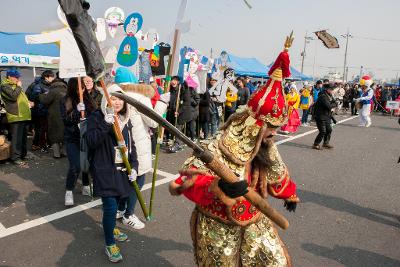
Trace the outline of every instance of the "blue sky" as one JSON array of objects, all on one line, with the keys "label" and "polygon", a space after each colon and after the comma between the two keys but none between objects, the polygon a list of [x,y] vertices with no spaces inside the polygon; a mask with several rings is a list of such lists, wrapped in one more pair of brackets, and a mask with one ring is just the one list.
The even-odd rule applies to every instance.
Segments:
[{"label": "blue sky", "polygon": [[[340,35],[346,33],[348,27],[353,37],[349,43],[348,63],[350,76],[359,72],[362,65],[377,77],[394,78],[400,73],[400,30],[399,25],[400,0],[331,0],[284,0],[280,1],[260,0],[248,0],[254,8],[248,9],[242,0],[189,0],[186,18],[192,21],[191,31],[183,36],[183,43],[198,49],[208,56],[212,47],[216,54],[224,49],[238,56],[255,57],[267,64],[273,61],[282,48],[284,37],[293,29],[296,37],[291,52],[292,65],[300,69],[301,61],[300,54],[303,48],[306,30],[313,36],[312,32],[322,29],[327,29],[339,39],[341,48],[336,50],[328,50],[318,41],[312,41],[308,44],[304,73],[322,75],[330,70],[342,72],[343,66],[345,41]],[[54,0],[14,0],[2,5],[0,12],[0,31],[35,32],[56,29],[61,26],[57,18],[56,9],[58,2]],[[166,39],[173,27],[180,0],[91,0],[91,16],[102,17],[106,9],[111,6],[121,7],[127,15],[132,12],[140,12],[144,19],[143,29],[156,28],[162,39]],[[370,38],[399,41],[377,41],[364,38]]]}]

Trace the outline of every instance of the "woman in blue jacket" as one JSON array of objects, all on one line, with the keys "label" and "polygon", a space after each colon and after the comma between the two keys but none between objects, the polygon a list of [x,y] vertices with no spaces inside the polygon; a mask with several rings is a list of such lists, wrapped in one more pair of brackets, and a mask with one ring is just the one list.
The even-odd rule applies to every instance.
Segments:
[{"label": "woman in blue jacket", "polygon": [[[103,228],[105,237],[106,249],[106,253],[111,262],[118,262],[123,260],[115,241],[125,241],[128,237],[115,228],[117,208],[119,200],[125,198],[134,193],[131,181],[136,180],[138,167],[138,163],[135,144],[131,135],[132,124],[130,120],[129,111],[127,104],[118,98],[111,96],[112,108],[108,108],[105,97],[103,97],[101,108],[92,114],[88,119],[86,138],[89,149],[90,172],[93,178],[94,192],[95,195],[101,197],[103,205]],[[119,121],[128,151],[128,159],[132,168],[132,174],[128,176],[126,172],[119,153],[118,144],[114,134],[112,126],[115,118],[114,113]],[[108,88],[109,93],[116,92],[124,92],[116,84]]]}]

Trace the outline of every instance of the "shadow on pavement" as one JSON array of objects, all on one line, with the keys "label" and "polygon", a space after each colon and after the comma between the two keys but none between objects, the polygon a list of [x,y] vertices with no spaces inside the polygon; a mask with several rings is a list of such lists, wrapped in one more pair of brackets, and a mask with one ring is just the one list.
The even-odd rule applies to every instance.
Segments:
[{"label": "shadow on pavement", "polygon": [[8,208],[6,207],[8,207],[18,200],[19,194],[20,196],[19,192],[11,188],[10,185],[3,181],[0,181],[0,207]]},{"label": "shadow on pavement", "polygon": [[365,267],[369,266],[373,267],[380,266],[387,266],[385,267],[394,266],[400,266],[400,261],[369,251],[356,248],[352,247],[341,246],[335,245],[332,249],[328,247],[321,246],[314,244],[310,243],[302,244],[302,248],[306,251],[315,255],[334,260],[343,265],[352,267],[357,266],[361,266]]},{"label": "shadow on pavement", "polygon": [[[58,266],[105,266],[109,264],[107,257],[104,251],[105,246],[102,227],[98,221],[102,219],[99,217],[95,219],[85,213],[81,213],[78,219],[74,216],[64,217],[62,221],[55,221],[51,223],[55,228],[69,233],[73,235],[72,240],[69,244],[64,254],[57,263]],[[122,231],[130,236],[127,242],[117,243],[123,256],[123,262],[118,266],[173,266],[168,260],[163,257],[160,253],[168,251],[192,252],[192,248],[189,244],[179,243],[172,239],[165,240],[140,234],[136,231],[128,231],[124,229]]]},{"label": "shadow on pavement", "polygon": [[[395,127],[395,125],[397,125],[396,121],[394,120],[394,127],[378,126],[373,124],[375,123],[372,120],[372,126],[371,124],[370,128],[376,128],[384,130],[395,131],[400,131],[399,129]],[[340,124],[341,126],[345,126],[355,128],[363,128],[365,127],[361,127],[356,124]]]},{"label": "shadow on pavement", "polygon": [[[291,142],[287,142],[280,145],[284,146],[288,146],[295,147],[299,148],[312,149],[312,142],[311,145],[307,145]],[[317,135],[316,133],[315,136]]]},{"label": "shadow on pavement", "polygon": [[303,203],[306,202],[311,202],[335,210],[344,212],[370,220],[375,222],[384,224],[395,227],[400,228],[400,224],[395,222],[391,220],[380,217],[381,216],[394,219],[398,221],[400,216],[370,208],[367,208],[360,206],[342,198],[332,196],[324,195],[317,193],[305,190],[298,190],[298,194]]}]

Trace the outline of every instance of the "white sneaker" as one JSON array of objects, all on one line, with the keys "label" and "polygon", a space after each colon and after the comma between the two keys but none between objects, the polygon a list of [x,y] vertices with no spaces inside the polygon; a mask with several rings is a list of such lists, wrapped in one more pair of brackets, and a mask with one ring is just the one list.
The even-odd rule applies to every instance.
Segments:
[{"label": "white sneaker", "polygon": [[365,127],[370,127],[371,125],[370,121],[369,123],[366,124]]},{"label": "white sneaker", "polygon": [[82,195],[85,196],[91,196],[91,193],[90,186],[83,186],[82,189]]},{"label": "white sneaker", "polygon": [[365,125],[363,124],[359,124],[358,127],[365,127]]},{"label": "white sneaker", "polygon": [[73,192],[71,191],[66,191],[65,196],[65,206],[72,206],[74,205]]},{"label": "white sneaker", "polygon": [[145,227],[145,224],[139,220],[139,219],[135,214],[131,214],[128,219],[124,217],[122,219],[122,223],[125,225],[131,226],[133,228],[137,230],[142,229]]},{"label": "white sneaker", "polygon": [[122,211],[118,210],[117,209],[116,218],[117,219],[123,218],[123,216],[125,212],[125,210]]}]

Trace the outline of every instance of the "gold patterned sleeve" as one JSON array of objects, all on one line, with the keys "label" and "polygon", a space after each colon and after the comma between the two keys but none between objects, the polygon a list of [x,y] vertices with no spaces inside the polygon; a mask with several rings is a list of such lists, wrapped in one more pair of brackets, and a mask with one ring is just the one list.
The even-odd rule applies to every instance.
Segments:
[{"label": "gold patterned sleeve", "polygon": [[269,156],[272,163],[272,165],[267,169],[266,176],[267,182],[268,184],[272,184],[279,183],[284,177],[287,170],[286,166],[283,161],[279,153],[275,144],[273,144],[270,150]]},{"label": "gold patterned sleeve", "polygon": [[279,153],[275,144],[274,143],[270,151],[270,158],[272,162],[272,166],[268,169],[266,174],[267,186],[269,194],[276,198],[294,201],[299,202],[296,193],[296,185],[291,179],[288,170],[281,157]]}]

